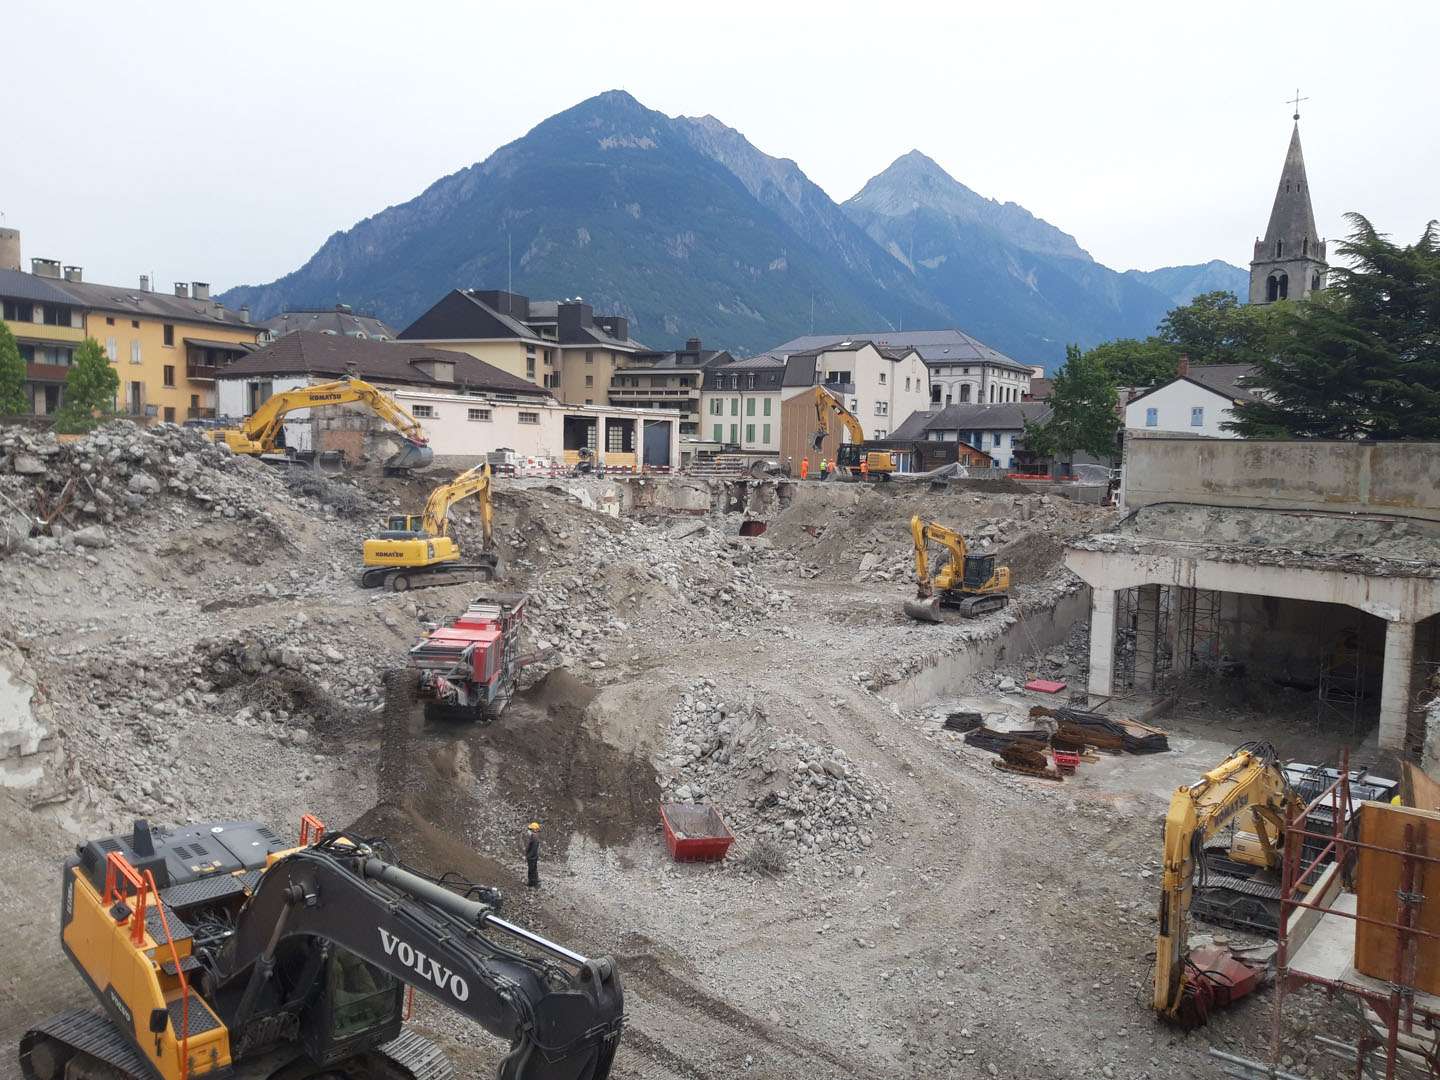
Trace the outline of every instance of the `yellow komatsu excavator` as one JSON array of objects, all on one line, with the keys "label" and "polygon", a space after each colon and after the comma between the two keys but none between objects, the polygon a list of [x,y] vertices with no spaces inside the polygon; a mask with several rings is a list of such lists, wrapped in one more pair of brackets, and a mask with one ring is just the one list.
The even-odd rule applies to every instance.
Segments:
[{"label": "yellow komatsu excavator", "polygon": [[[495,577],[498,561],[494,552],[491,468],[488,463],[473,467],[431,490],[422,514],[390,516],[380,536],[364,541],[361,581],[363,588],[386,586],[393,591],[404,591],[416,585],[450,584],[460,581],[489,581]],[[483,551],[478,562],[463,563],[458,545],[449,534],[449,511],[456,502],[473,496],[479,501],[483,535]]]},{"label": "yellow komatsu excavator", "polygon": [[226,443],[232,451],[280,463],[289,463],[298,459],[282,454],[283,419],[289,414],[299,409],[328,407],[354,403],[364,404],[399,432],[406,444],[402,450],[383,464],[387,474],[402,473],[427,466],[434,457],[424,430],[417,419],[378,388],[358,378],[343,378],[335,381],[297,388],[272,395],[236,428],[216,429],[209,434],[213,441]]},{"label": "yellow komatsu excavator", "polygon": [[[844,471],[856,477],[869,476],[879,480],[888,480],[896,468],[894,451],[882,450],[867,450],[864,446],[865,437],[861,423],[837,396],[823,386],[816,386],[813,391],[817,415],[817,426],[812,443],[813,449],[820,450],[825,440],[831,433],[831,417],[837,418],[851,441],[839,446],[836,461],[836,472]],[[861,469],[862,460],[866,467]]]},{"label": "yellow komatsu excavator", "polygon": [[[941,608],[946,607],[957,609],[963,617],[971,618],[1003,608],[1009,602],[1010,572],[1008,567],[996,565],[996,555],[969,555],[963,535],[935,522],[927,522],[917,515],[910,520],[916,560],[917,597],[904,603],[904,611],[913,620],[936,623],[941,622]],[[948,551],[949,559],[932,577],[930,572],[928,547],[931,542],[938,542]]]},{"label": "yellow komatsu excavator", "polygon": [[1192,784],[1176,789],[1166,817],[1154,984],[1154,1008],[1167,1020],[1189,1028],[1203,1023],[1210,1012],[1252,992],[1265,978],[1265,969],[1237,961],[1221,946],[1191,952],[1188,941],[1192,902],[1198,873],[1203,873],[1206,842],[1231,825],[1237,826],[1237,841],[1245,836],[1238,829],[1253,827],[1254,842],[1238,842],[1231,848],[1230,859],[1274,871],[1279,867],[1286,819],[1304,813],[1304,806],[1289,785],[1273,746],[1251,742],[1236,749],[1225,761]]}]

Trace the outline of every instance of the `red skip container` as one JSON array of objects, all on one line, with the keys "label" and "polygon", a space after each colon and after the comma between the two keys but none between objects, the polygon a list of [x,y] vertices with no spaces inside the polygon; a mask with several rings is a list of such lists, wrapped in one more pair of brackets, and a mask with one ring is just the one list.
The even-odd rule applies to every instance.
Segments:
[{"label": "red skip container", "polygon": [[719,813],[710,805],[670,804],[661,803],[659,809],[668,849],[676,861],[718,861],[724,859],[735,838]]}]

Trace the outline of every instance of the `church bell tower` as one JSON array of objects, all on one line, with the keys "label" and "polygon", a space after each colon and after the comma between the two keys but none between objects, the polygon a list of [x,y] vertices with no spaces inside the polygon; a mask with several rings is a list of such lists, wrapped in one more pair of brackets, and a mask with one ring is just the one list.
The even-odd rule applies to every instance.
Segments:
[{"label": "church bell tower", "polygon": [[1317,234],[1298,128],[1300,99],[1297,93],[1294,126],[1265,235],[1256,240],[1250,270],[1249,303],[1264,304],[1286,299],[1302,299],[1325,288],[1327,271],[1326,244]]}]

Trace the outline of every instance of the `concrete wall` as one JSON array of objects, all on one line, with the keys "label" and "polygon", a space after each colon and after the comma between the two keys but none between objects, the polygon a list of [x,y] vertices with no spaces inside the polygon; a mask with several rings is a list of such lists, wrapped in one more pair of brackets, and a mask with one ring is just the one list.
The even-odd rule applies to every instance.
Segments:
[{"label": "concrete wall", "polygon": [[1381,443],[1221,440],[1182,438],[1138,438],[1133,431],[1127,442],[1125,505],[1129,510],[1164,501],[1271,509],[1379,513],[1440,522],[1440,443],[1399,442]]}]

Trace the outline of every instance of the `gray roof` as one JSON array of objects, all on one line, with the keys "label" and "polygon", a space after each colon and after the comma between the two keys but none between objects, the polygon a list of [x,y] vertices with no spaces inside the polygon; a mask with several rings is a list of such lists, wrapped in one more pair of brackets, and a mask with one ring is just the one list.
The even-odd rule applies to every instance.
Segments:
[{"label": "gray roof", "polygon": [[921,440],[925,438],[928,423],[938,415],[939,409],[918,410],[910,414],[901,425],[894,429],[888,437],[895,440]]},{"label": "gray roof", "polygon": [[36,303],[76,305],[76,299],[58,287],[59,283],[53,280],[36,276],[30,273],[9,269],[0,269],[0,296]]},{"label": "gray roof", "polygon": [[343,306],[337,306],[330,309],[286,311],[260,323],[277,338],[286,334],[299,331],[330,333],[384,340],[395,340],[396,332],[376,316],[356,313]]},{"label": "gray roof", "polygon": [[1053,412],[1048,402],[1019,402],[1015,403],[981,404],[975,403],[949,405],[931,415],[925,426],[924,431],[1023,430],[1027,421],[1033,424],[1043,422]]},{"label": "gray roof", "polygon": [[260,328],[241,317],[239,313],[225,308],[214,300],[199,300],[156,291],[144,291],[134,288],[65,281],[57,284],[74,298],[71,302],[83,307],[132,316],[142,316],[178,322],[201,323],[250,331],[258,334]]},{"label": "gray roof", "polygon": [[1129,399],[1129,403],[1133,403],[1181,380],[1190,382],[1229,400],[1239,402],[1258,400],[1258,396],[1243,384],[1257,373],[1253,365],[1242,364],[1222,365],[1191,365],[1187,374],[1149,388]]},{"label": "gray roof", "polygon": [[776,353],[790,353],[822,350],[844,343],[849,347],[869,341],[877,346],[906,347],[914,348],[929,365],[952,363],[982,362],[1033,373],[1033,367],[1017,362],[957,328],[939,330],[913,331],[871,331],[848,334],[811,334],[796,338],[771,350]]},{"label": "gray roof", "polygon": [[782,357],[766,353],[755,356],[739,359],[724,365],[722,369],[727,372],[785,367],[786,360]]}]

